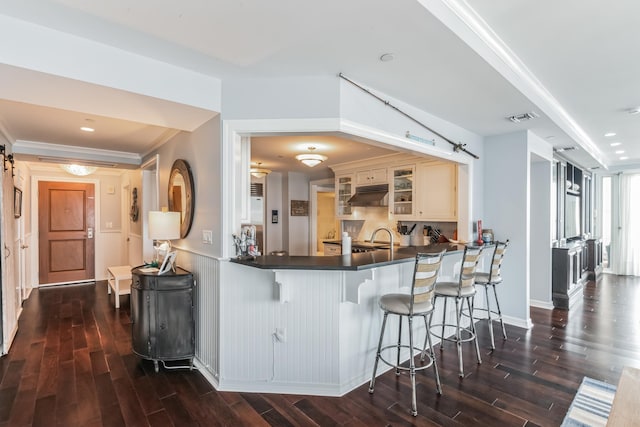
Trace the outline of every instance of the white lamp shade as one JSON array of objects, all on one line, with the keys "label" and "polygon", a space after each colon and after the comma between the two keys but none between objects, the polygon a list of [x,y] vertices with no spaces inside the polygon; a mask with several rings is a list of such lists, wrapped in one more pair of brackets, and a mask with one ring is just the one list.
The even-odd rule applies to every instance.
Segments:
[{"label": "white lamp shade", "polygon": [[149,238],[156,240],[171,240],[180,238],[180,231],[181,225],[180,221],[181,217],[180,212],[172,212],[150,211],[148,224]]}]

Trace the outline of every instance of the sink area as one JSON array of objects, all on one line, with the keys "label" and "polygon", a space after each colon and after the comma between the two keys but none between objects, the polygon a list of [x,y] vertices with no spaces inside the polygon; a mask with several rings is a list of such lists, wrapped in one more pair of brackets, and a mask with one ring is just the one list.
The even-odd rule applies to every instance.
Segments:
[{"label": "sink area", "polygon": [[387,243],[381,243],[356,241],[352,243],[352,252],[364,252],[376,250],[384,250],[384,249],[388,250],[391,246]]}]

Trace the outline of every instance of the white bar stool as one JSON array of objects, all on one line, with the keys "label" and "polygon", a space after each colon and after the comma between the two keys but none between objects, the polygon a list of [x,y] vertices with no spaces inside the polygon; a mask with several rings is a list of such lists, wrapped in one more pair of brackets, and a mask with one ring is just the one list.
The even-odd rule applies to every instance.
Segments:
[{"label": "white bar stool", "polygon": [[[439,298],[443,298],[444,302],[442,323],[437,325],[433,325],[433,328],[440,327],[441,331],[440,335],[434,332],[434,336],[441,338],[440,350],[444,350],[444,341],[450,341],[455,342],[457,347],[459,364],[459,377],[464,378],[462,354],[462,343],[467,342],[474,341],[475,345],[478,364],[482,364],[475,328],[473,314],[473,301],[476,291],[474,284],[475,279],[474,274],[482,249],[481,247],[474,247],[466,246],[463,255],[458,282],[437,282],[435,288],[434,305]],[[447,305],[447,300],[451,298],[455,300],[456,308],[456,325],[446,323]],[[471,317],[469,328],[461,327],[461,318],[463,313],[465,300]],[[455,328],[455,333],[453,337],[445,337],[445,326]],[[463,332],[468,336],[462,337]]]},{"label": "white bar stool", "polygon": [[[398,376],[402,370],[408,371],[410,376],[412,392],[411,414],[417,417],[417,410],[415,376],[415,372],[433,366],[438,394],[442,394],[442,390],[436,360],[433,354],[430,330],[431,318],[434,310],[433,299],[435,284],[442,261],[443,252],[435,254],[425,254],[419,253],[416,257],[410,294],[387,294],[382,296],[379,301],[379,305],[384,314],[373,372],[369,387],[369,393],[373,393],[374,389],[378,362],[381,361],[389,366],[394,367]],[[399,316],[399,328],[397,344],[382,347],[388,314],[394,314]],[[424,345],[422,349],[415,347],[413,341],[413,319],[416,315],[423,317],[426,329],[426,336]],[[405,316],[408,320],[409,336],[409,345],[401,344],[402,332],[402,320]],[[400,351],[404,348],[409,349],[409,367],[400,366]],[[383,351],[396,348],[396,363],[389,362],[382,355]],[[421,352],[421,362],[428,358],[427,363],[419,367],[415,367],[414,350]],[[425,353],[428,344],[429,354]]]},{"label": "white bar stool", "polygon": [[[489,272],[479,272],[475,273],[475,285],[479,285],[484,287],[486,303],[486,308],[478,308],[474,307],[474,311],[486,312],[486,317],[480,320],[487,320],[491,342],[491,350],[495,349],[494,333],[492,323],[493,322],[492,313],[500,321],[502,329],[503,339],[506,340],[507,336],[501,312],[496,289],[496,285],[502,283],[502,278],[500,272],[501,266],[509,241],[508,239],[504,242],[495,241],[495,247],[492,258],[491,267]],[[489,296],[489,287],[493,287],[493,293],[496,307],[495,311],[491,308]]]}]

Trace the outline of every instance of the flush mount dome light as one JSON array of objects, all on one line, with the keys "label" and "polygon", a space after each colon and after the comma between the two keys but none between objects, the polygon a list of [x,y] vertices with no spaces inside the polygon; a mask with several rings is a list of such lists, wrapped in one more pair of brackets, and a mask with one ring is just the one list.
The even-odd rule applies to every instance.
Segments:
[{"label": "flush mount dome light", "polygon": [[60,167],[68,173],[73,175],[80,176],[85,176],[89,175],[93,173],[97,170],[97,167],[74,164],[61,164]]},{"label": "flush mount dome light", "polygon": [[327,160],[327,156],[322,155],[313,153],[316,148],[312,146],[308,147],[309,153],[300,154],[295,157],[296,159],[304,164],[309,167],[314,167],[326,160]]}]

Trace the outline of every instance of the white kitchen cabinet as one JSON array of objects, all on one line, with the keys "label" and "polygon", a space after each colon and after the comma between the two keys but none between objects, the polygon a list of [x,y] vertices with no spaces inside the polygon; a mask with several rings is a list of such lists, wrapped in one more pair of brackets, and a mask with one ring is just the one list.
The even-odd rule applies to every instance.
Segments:
[{"label": "white kitchen cabinet", "polygon": [[354,178],[354,174],[348,173],[350,174],[344,174],[336,175],[335,180],[335,188],[337,193],[336,202],[336,217],[339,219],[350,219],[352,212],[352,207],[348,204],[348,200],[352,197],[355,191]]},{"label": "white kitchen cabinet", "polygon": [[323,251],[325,256],[336,255],[341,255],[341,246],[340,244],[328,243],[324,243],[323,245],[324,249]]},{"label": "white kitchen cabinet", "polygon": [[416,213],[415,218],[420,220],[437,221],[457,221],[457,166],[453,163],[429,163],[422,163],[417,166],[416,201]]},{"label": "white kitchen cabinet", "polygon": [[356,185],[359,186],[364,185],[387,184],[387,168],[376,168],[374,169],[360,170],[356,172]]},{"label": "white kitchen cabinet", "polygon": [[411,219],[415,218],[415,165],[408,165],[390,169],[390,180],[389,203],[390,212],[396,220]]}]

